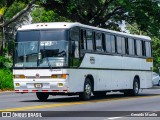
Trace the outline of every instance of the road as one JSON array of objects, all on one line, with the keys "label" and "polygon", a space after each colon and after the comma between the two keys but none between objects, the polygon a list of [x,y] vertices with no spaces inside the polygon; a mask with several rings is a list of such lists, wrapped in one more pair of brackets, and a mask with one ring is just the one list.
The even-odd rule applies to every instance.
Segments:
[{"label": "road", "polygon": [[[138,117],[138,115],[147,115],[156,116],[157,113],[160,116],[160,89],[159,87],[155,87],[152,89],[146,89],[142,91],[141,91],[139,95],[135,97],[126,97],[121,93],[118,92],[114,93],[108,93],[105,97],[101,98],[96,98],[93,96],[91,100],[87,101],[80,101],[78,97],[79,96],[50,96],[48,100],[49,101],[43,102],[38,101],[34,93],[30,93],[22,94],[10,92],[1,92],[0,95],[0,111],[15,111],[22,112],[22,113],[26,111],[34,112],[38,112],[42,114],[42,118],[35,118],[33,119],[42,120],[47,119],[52,120],[53,118],[49,117],[45,118],[45,116],[54,116],[54,120],[55,119],[61,120],[62,119],[67,120],[65,119],[72,120],[82,120],[82,119],[86,120],[90,119],[94,120],[112,120],[117,119],[115,120],[142,119],[156,119],[160,119],[160,117],[144,117]],[[23,118],[4,118],[7,119],[12,119],[19,120]],[[48,112],[43,112],[46,111]],[[41,114],[36,114],[39,115]],[[2,119],[1,117],[0,120]]]}]

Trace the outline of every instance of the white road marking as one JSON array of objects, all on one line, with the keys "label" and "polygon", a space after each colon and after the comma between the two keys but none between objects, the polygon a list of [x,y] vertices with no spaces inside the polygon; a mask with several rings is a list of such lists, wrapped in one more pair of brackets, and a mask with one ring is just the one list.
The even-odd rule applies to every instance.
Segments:
[{"label": "white road marking", "polygon": [[113,120],[122,118],[124,117],[110,117],[112,118],[108,118],[106,119]]}]

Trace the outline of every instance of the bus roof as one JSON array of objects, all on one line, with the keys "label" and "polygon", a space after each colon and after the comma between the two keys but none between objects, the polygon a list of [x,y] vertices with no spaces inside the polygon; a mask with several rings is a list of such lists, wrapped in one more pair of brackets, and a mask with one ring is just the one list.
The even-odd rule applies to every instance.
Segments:
[{"label": "bus roof", "polygon": [[52,22],[48,23],[34,23],[36,24],[23,25],[22,27],[18,28],[18,31],[25,30],[30,30],[45,29],[68,29],[73,27],[77,27],[75,26],[79,27],[97,30],[106,32],[116,34],[122,35],[130,37],[134,37],[148,40],[151,40],[151,38],[147,36],[139,35],[130,34],[116,31],[105,29],[91,26],[82,24],[77,22]]}]

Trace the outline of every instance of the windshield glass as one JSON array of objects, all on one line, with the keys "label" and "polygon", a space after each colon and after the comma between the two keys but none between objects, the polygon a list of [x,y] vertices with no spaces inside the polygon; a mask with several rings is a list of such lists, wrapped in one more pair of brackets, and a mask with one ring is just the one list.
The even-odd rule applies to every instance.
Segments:
[{"label": "windshield glass", "polygon": [[28,31],[18,32],[16,37],[15,50],[15,56],[14,63],[15,63],[14,67],[59,67],[68,66],[68,42],[66,39],[66,32],[64,31],[58,31],[58,32],[54,30],[53,31],[49,30],[46,30],[42,31]]}]

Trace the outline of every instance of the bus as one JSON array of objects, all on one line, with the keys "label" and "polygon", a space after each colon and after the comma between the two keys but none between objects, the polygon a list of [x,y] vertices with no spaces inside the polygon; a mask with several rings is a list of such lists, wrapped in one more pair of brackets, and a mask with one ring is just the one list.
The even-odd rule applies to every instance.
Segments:
[{"label": "bus", "polygon": [[51,23],[39,23],[27,25],[18,28],[15,39],[14,65],[13,66],[14,84],[14,88],[16,93],[36,93],[37,98],[41,101],[44,101],[48,99],[49,95],[79,95],[80,98],[84,100],[89,100],[92,95],[99,97],[101,96],[105,96],[107,92],[118,91],[122,92],[126,95],[132,95],[134,96],[139,94],[140,89],[143,89],[152,87],[152,71],[153,63],[151,47],[151,38],[147,36],[135,35],[100,28],[86,25],[79,23],[75,22],[71,23],[65,22],[55,22]]}]

